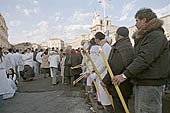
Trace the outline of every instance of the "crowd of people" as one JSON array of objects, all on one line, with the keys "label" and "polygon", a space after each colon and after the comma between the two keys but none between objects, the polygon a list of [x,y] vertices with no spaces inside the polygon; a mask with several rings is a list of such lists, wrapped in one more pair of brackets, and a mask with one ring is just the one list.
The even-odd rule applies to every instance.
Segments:
[{"label": "crowd of people", "polygon": [[[143,8],[138,11],[135,16],[137,30],[132,37],[135,43],[134,48],[132,45],[129,36],[129,31],[127,27],[120,27],[117,29],[114,37],[116,42],[112,45],[112,38],[102,32],[97,32],[91,40],[83,40],[82,43],[83,48],[73,49],[68,46],[65,50],[56,48],[41,50],[36,49],[35,51],[29,48],[23,51],[16,49],[16,52],[9,48],[8,53],[3,53],[3,49],[0,47],[0,100],[13,97],[17,89],[21,77],[25,81],[29,81],[33,80],[36,74],[41,74],[45,78],[52,77],[51,85],[55,85],[58,84],[60,80],[60,75],[62,78],[62,82],[65,84],[75,85],[74,82],[82,77],[82,84],[86,84],[88,93],[96,93],[97,102],[99,107],[103,107],[107,113],[123,113],[127,112],[124,105],[123,105],[115,86],[119,86],[126,105],[128,105],[129,97],[130,99],[133,93],[135,96],[135,113],[162,113],[162,98],[164,86],[165,86],[165,92],[169,94],[170,88],[169,78],[170,64],[169,54],[170,50],[168,41],[165,35],[162,27],[163,21],[157,18],[156,14],[151,9]],[[111,77],[107,67],[101,54],[101,50],[102,50],[106,59],[107,60],[112,72],[116,76],[113,78]]]},{"label": "crowd of people", "polygon": [[[17,85],[19,84],[21,80],[26,81],[32,81],[36,74],[43,74],[44,76],[45,77],[50,75],[54,75],[53,79],[52,80],[52,84],[56,84],[57,83],[56,78],[56,70],[53,68],[58,68],[58,64],[60,63],[60,57],[56,50],[55,52],[53,47],[52,51],[48,51],[48,49],[44,50],[45,51],[41,50],[38,53],[38,50],[33,51],[31,48],[27,48],[25,51],[17,49],[16,50],[12,49],[8,49],[8,51],[4,51],[3,48],[0,48],[0,103],[4,99],[12,98],[14,96],[17,89]],[[46,75],[46,73],[50,73],[50,69],[51,70],[51,74]],[[52,60],[56,58],[57,55],[58,59],[56,60]]]}]

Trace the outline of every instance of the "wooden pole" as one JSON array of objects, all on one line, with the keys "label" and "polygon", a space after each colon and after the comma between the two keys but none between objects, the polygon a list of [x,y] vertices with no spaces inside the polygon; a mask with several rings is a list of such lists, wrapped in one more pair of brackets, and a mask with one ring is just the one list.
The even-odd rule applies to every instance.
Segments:
[{"label": "wooden pole", "polygon": [[[88,57],[88,58],[90,61],[95,71],[100,82],[102,82],[102,79],[99,72],[98,71],[96,67],[89,54],[87,50],[86,53]],[[107,88],[102,86],[108,98],[112,105],[112,106],[114,110],[114,104],[112,98],[109,93],[107,89]]]},{"label": "wooden pole", "polygon": [[85,74],[83,74],[75,80],[73,81],[73,85],[74,85],[84,78],[85,76]]},{"label": "wooden pole", "polygon": [[77,65],[73,67],[70,68],[72,69],[76,69],[81,67],[81,64]]},{"label": "wooden pole", "polygon": [[[118,86],[119,85],[116,85],[114,84],[116,90],[120,99],[126,113],[130,113],[125,102],[121,92]],[[114,77],[114,76],[110,67],[107,60],[106,59],[104,55],[104,53],[100,47],[100,54],[102,57],[106,66],[112,80]]]},{"label": "wooden pole", "polygon": [[[62,84],[64,84],[64,69],[63,69],[62,78]],[[62,67],[60,68],[65,68],[65,67],[66,66]]]}]

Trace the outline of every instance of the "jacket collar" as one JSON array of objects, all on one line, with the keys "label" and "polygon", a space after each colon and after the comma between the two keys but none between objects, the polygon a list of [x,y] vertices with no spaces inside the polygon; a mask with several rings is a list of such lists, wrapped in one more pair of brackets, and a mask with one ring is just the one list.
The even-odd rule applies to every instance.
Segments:
[{"label": "jacket collar", "polygon": [[154,30],[161,28],[163,24],[163,21],[157,18],[155,18],[153,19],[147,23],[144,27],[134,33],[132,37],[133,39],[142,38],[147,34]]},{"label": "jacket collar", "polygon": [[117,41],[116,42],[113,46],[119,45],[120,42],[120,44],[125,41],[130,40],[130,39],[126,37],[124,38],[123,38]]}]

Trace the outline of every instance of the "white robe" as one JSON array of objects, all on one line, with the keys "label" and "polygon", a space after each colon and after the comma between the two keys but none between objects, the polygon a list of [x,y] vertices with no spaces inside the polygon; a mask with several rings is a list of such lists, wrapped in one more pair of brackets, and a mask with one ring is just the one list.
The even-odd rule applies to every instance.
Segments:
[{"label": "white robe", "polygon": [[[97,45],[95,45],[91,47],[90,52],[91,59],[93,60],[94,64],[96,64],[96,62],[99,56],[99,46]],[[87,78],[87,86],[92,86],[92,82],[93,80],[89,75]],[[93,66],[92,66],[90,61],[88,61],[88,65],[91,71],[93,70]]]},{"label": "white robe", "polygon": [[33,69],[33,53],[26,53],[23,57],[24,65],[28,65],[32,67]]},{"label": "white robe", "polygon": [[50,61],[50,66],[48,67],[53,67],[58,68],[58,65],[60,61],[60,57],[59,54],[55,53],[57,54],[50,55],[48,59],[49,63]]},{"label": "white robe", "polygon": [[14,54],[15,64],[17,67],[19,64],[20,56],[19,58],[20,54],[18,53],[14,53],[13,56]]},{"label": "white robe", "polygon": [[4,94],[8,93],[8,88],[9,90],[10,86],[8,83],[6,72],[6,61],[4,57],[2,59],[2,63],[0,60],[0,95],[4,95]]},{"label": "white robe", "polygon": [[43,52],[38,52],[36,56],[36,60],[40,63],[42,63],[42,56]]},{"label": "white robe", "polygon": [[19,54],[18,58],[20,59],[18,62],[18,69],[19,71],[23,71],[24,69],[24,64],[23,57],[24,55],[23,54]]},{"label": "white robe", "polygon": [[52,69],[52,66],[54,68],[58,68],[58,65],[60,61],[60,57],[59,54],[58,54],[55,52],[51,53],[49,54],[51,54],[48,59],[49,63],[50,61],[50,65],[49,68],[50,66],[50,71],[51,77],[54,77]]},{"label": "white robe", "polygon": [[[98,96],[99,101],[101,101],[101,104],[104,105],[111,105],[111,103],[108,98],[99,80],[96,74],[97,73],[93,73],[90,77],[92,77],[92,80],[96,79],[96,83],[99,89],[99,93],[100,93]],[[99,56],[96,60],[96,64],[95,64],[100,75],[102,79],[104,78],[107,73],[107,69],[103,60],[100,54]],[[107,60],[108,58],[111,50],[111,46],[107,43],[105,43],[102,47],[102,49],[106,58]]]},{"label": "white robe", "polygon": [[6,72],[7,70],[7,73],[10,68],[14,69],[15,72],[15,58],[14,54],[10,53],[9,53],[5,56],[6,62]]},{"label": "white robe", "polygon": [[15,72],[19,78],[20,75],[19,70],[19,63],[22,61],[19,61],[23,59],[20,57],[20,53],[17,52],[17,53],[12,54],[14,55],[15,63]]},{"label": "white robe", "polygon": [[11,74],[10,76],[9,74],[8,83],[10,86],[7,93],[4,95],[3,94],[3,99],[13,98],[12,97],[14,96],[17,89],[15,82],[16,80],[16,76],[15,73],[13,79]]}]

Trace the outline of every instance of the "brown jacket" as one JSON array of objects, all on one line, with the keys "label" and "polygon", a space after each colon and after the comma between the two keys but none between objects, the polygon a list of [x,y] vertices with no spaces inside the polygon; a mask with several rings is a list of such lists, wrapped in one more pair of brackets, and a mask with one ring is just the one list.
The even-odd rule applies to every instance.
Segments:
[{"label": "brown jacket", "polygon": [[48,59],[49,56],[44,54],[42,56],[42,61],[41,68],[49,68],[49,64]]}]

